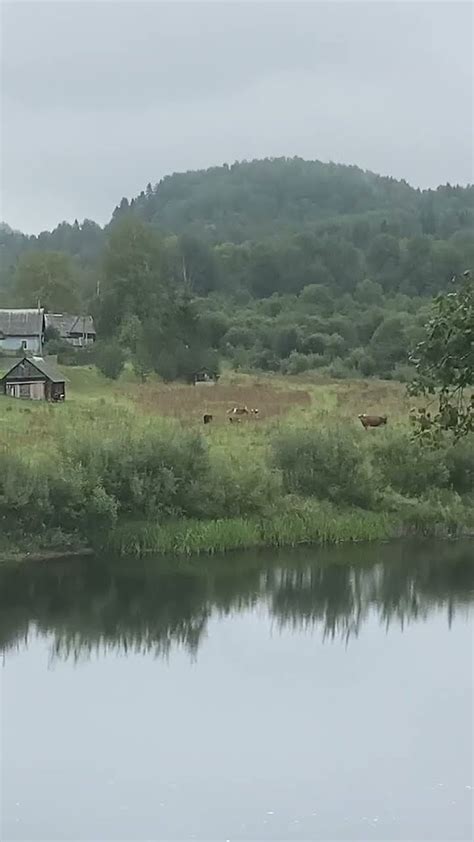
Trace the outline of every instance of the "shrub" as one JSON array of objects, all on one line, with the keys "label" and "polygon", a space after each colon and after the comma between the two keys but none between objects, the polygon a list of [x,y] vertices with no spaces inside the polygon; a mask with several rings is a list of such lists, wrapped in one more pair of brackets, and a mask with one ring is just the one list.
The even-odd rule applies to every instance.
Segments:
[{"label": "shrub", "polygon": [[91,344],[82,348],[77,348],[66,342],[67,347],[64,347],[58,354],[58,361],[61,365],[74,366],[81,366],[90,365],[95,363],[95,345]]},{"label": "shrub", "polygon": [[309,356],[293,351],[287,360],[282,361],[281,366],[282,372],[291,375],[295,375],[308,370],[311,366],[311,359]]},{"label": "shrub", "polygon": [[369,508],[376,502],[376,491],[366,453],[352,431],[341,426],[315,429],[303,428],[287,429],[272,441],[275,465],[282,470],[285,491],[330,500],[334,502]]},{"label": "shrub", "polygon": [[98,369],[109,379],[115,380],[119,377],[123,370],[125,363],[125,352],[119,343],[114,340],[104,342],[97,342],[94,351],[95,363]]},{"label": "shrub", "polygon": [[173,426],[152,424],[136,429],[118,424],[113,433],[108,433],[100,428],[73,436],[67,436],[60,445],[63,459],[69,473],[81,475],[86,499],[90,500],[103,514],[105,495],[115,502],[118,513],[133,517],[143,516],[152,518],[170,516],[193,516],[200,508],[200,498],[209,474],[209,459],[204,441],[199,434],[186,432]]},{"label": "shrub", "polygon": [[212,453],[210,476],[206,486],[206,493],[202,495],[202,513],[205,517],[222,518],[256,515],[264,515],[271,507],[281,494],[281,475],[276,471],[270,469],[263,459],[256,458],[255,453],[246,448],[227,452]]},{"label": "shrub", "polygon": [[462,533],[465,528],[471,528],[474,523],[472,510],[463,505],[459,496],[446,490],[435,490],[417,499],[402,498],[398,507],[398,512],[404,527],[417,533],[425,535],[437,535],[454,537]]},{"label": "shrub", "polygon": [[446,487],[449,480],[449,475],[445,460],[445,451],[441,449],[431,449],[416,441],[412,440],[406,432],[388,431],[373,442],[373,458],[375,466],[380,472],[382,482],[403,494],[418,496],[433,489]]},{"label": "shrub", "polygon": [[470,435],[460,440],[449,449],[446,454],[446,463],[449,475],[449,485],[456,491],[460,493],[474,493],[474,436]]},{"label": "shrub", "polygon": [[0,455],[0,519],[5,530],[12,528],[34,530],[41,529],[51,510],[48,491],[48,481],[47,472],[29,463],[27,459],[18,454],[14,454],[4,451]]},{"label": "shrub", "polygon": [[354,376],[354,371],[350,369],[344,360],[338,357],[339,358],[334,359],[331,363],[324,368],[324,373],[329,377],[336,379],[346,379]]},{"label": "shrub", "polygon": [[313,333],[301,340],[299,344],[300,349],[303,353],[308,354],[313,353],[321,355],[325,353],[327,347],[328,341],[327,335],[320,333]]},{"label": "shrub", "polygon": [[68,353],[71,349],[71,345],[66,340],[59,338],[54,338],[48,339],[43,348],[44,354],[48,356],[56,356],[62,353]]},{"label": "shrub", "polygon": [[413,380],[414,376],[414,368],[410,364],[404,363],[399,363],[394,366],[392,373],[391,371],[390,379],[392,379],[402,383],[409,383]]}]

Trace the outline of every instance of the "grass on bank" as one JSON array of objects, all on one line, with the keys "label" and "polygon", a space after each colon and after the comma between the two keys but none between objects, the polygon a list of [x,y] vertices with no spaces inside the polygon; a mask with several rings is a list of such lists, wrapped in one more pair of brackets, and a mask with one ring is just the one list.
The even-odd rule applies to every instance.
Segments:
[{"label": "grass on bank", "polygon": [[[385,539],[410,532],[453,534],[473,527],[474,449],[473,437],[455,446],[448,439],[440,450],[432,451],[411,441],[406,420],[408,405],[402,384],[373,381],[310,383],[283,377],[256,378],[227,374],[222,384],[210,387],[165,386],[156,382],[139,386],[130,374],[117,383],[108,383],[95,371],[68,369],[68,398],[64,405],[53,406],[0,398],[0,525],[10,548],[33,541],[38,546],[105,546],[121,553],[207,553],[239,548]],[[261,398],[244,402],[258,405],[263,420],[233,425],[224,422],[225,410],[244,394]],[[388,428],[364,432],[357,418],[358,411],[385,412],[390,416]],[[203,427],[202,408],[215,411],[217,423]]]},{"label": "grass on bank", "polygon": [[330,505],[315,505],[302,501],[298,505],[290,503],[263,518],[252,516],[248,518],[239,517],[206,521],[190,520],[183,522],[170,522],[162,525],[146,523],[125,523],[114,530],[108,545],[109,549],[122,555],[144,555],[148,553],[184,555],[212,554],[227,551],[263,547],[293,547],[304,544],[333,544],[351,541],[385,540],[396,535],[395,520],[389,514],[357,511],[340,512]]}]

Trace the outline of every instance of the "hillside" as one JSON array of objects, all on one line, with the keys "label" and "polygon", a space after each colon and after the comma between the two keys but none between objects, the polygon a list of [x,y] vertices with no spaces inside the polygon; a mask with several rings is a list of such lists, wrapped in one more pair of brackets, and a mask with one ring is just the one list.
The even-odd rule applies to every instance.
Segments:
[{"label": "hillside", "polygon": [[403,209],[411,213],[416,213],[418,193],[406,183],[364,172],[357,167],[293,159],[270,159],[225,165],[195,172],[177,173],[166,177],[153,187],[149,184],[146,190],[129,202],[125,198],[114,213],[115,217],[131,210],[145,220],[168,232],[192,231],[215,242],[239,242],[264,238],[280,231],[298,231],[325,219],[344,214],[360,214],[369,211]]},{"label": "hillside", "polygon": [[[326,222],[336,227],[351,221],[371,220],[376,217],[396,225],[404,237],[425,234],[447,239],[458,231],[474,228],[474,187],[442,186],[435,190],[419,191],[406,182],[364,171],[358,167],[292,158],[280,158],[238,163],[166,176],[155,186],[150,185],[135,198],[123,198],[112,214],[111,222],[130,212],[167,233],[191,233],[212,243],[255,241],[283,233],[313,230]],[[104,230],[90,219],[71,224],[62,222],[51,232],[46,231],[37,236],[26,236],[3,223],[0,227],[0,246],[3,256],[3,267],[13,263],[24,250],[35,248],[65,251],[89,265],[95,262],[103,246]]]},{"label": "hillside", "polygon": [[418,341],[429,299],[467,268],[474,268],[474,187],[442,187],[422,192],[405,183],[357,168],[294,158],[246,162],[168,176],[153,188],[151,184],[136,198],[122,200],[104,229],[92,221],[62,223],[54,230],[30,238],[3,225],[0,229],[0,247],[3,259],[0,281],[0,306],[34,306],[39,299],[53,311],[80,310],[94,313],[101,338],[115,338],[140,359],[139,368],[175,378],[178,358],[182,367],[214,364],[218,356],[235,367],[292,373],[320,369],[333,376],[379,375],[405,377],[408,350]]},{"label": "hillside", "polygon": [[436,191],[419,191],[409,186],[406,182],[380,176],[357,167],[291,158],[279,158],[237,163],[195,172],[177,173],[166,177],[153,187],[149,184],[146,190],[130,202],[125,198],[114,213],[115,217],[131,210],[145,220],[168,232],[192,231],[215,242],[239,242],[264,238],[280,231],[299,231],[328,219],[344,215],[360,215],[376,211],[391,215],[394,211],[419,227],[420,233],[448,235],[460,228],[474,224],[474,188],[441,187]]}]

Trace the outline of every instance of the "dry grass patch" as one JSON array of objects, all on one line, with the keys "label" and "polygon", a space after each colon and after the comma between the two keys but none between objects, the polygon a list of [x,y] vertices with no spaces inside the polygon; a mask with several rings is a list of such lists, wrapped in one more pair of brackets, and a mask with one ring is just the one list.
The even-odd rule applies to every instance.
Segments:
[{"label": "dry grass patch", "polygon": [[212,414],[215,423],[227,421],[227,411],[235,405],[259,409],[259,420],[280,417],[295,408],[310,408],[311,398],[308,392],[301,389],[281,389],[270,383],[263,383],[243,384],[218,384],[210,386],[163,385],[148,384],[143,387],[132,387],[128,393],[135,403],[144,411],[190,421],[202,422],[202,416],[206,413]]}]

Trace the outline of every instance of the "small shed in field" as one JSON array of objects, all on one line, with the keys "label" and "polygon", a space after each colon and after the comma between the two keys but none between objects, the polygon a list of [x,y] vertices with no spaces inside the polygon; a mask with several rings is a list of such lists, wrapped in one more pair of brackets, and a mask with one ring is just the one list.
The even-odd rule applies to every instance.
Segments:
[{"label": "small shed in field", "polygon": [[192,378],[192,382],[196,385],[215,385],[218,381],[220,375],[215,372],[207,369],[203,369],[198,371],[193,374]]},{"label": "small shed in field", "polygon": [[3,377],[0,382],[2,391],[6,396],[26,399],[60,401],[65,400],[65,378],[58,368],[54,360],[46,358],[34,357],[25,357],[16,361]]}]

